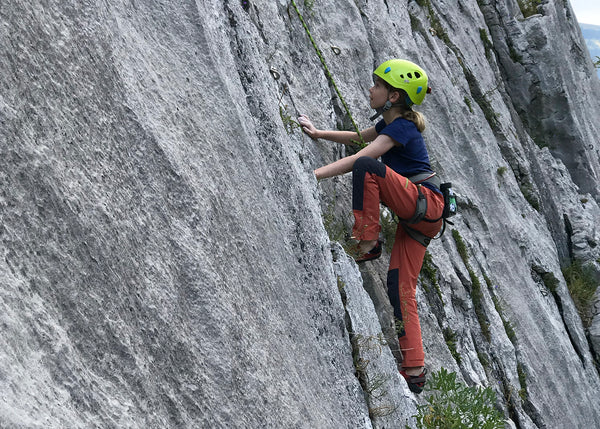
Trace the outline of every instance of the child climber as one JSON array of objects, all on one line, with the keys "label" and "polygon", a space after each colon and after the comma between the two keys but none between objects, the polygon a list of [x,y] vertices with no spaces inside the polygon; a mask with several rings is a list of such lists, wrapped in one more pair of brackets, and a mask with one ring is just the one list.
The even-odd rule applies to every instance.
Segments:
[{"label": "child climber", "polygon": [[[420,67],[408,60],[392,59],[381,64],[374,72],[374,85],[369,89],[370,105],[377,113],[371,118],[384,117],[374,126],[360,132],[363,140],[371,143],[357,153],[316,169],[314,173],[318,179],[328,178],[352,171],[353,189],[353,213],[354,217],[353,238],[358,241],[356,262],[361,262],[378,258],[382,251],[379,236],[380,201],[389,207],[401,220],[398,226],[392,251],[387,278],[388,295],[394,310],[395,318],[401,322],[402,328],[399,334],[399,342],[403,357],[401,372],[413,392],[420,393],[425,383],[424,353],[415,297],[417,282],[429,238],[434,237],[441,229],[444,200],[439,188],[440,182],[431,169],[427,150],[421,134],[425,127],[424,116],[412,110],[413,104],[420,104],[429,91],[427,75]],[[314,139],[321,138],[347,145],[360,138],[358,133],[349,131],[328,131],[316,129],[307,116],[301,114],[299,121],[305,133]],[[415,239],[415,234],[426,240]]]}]

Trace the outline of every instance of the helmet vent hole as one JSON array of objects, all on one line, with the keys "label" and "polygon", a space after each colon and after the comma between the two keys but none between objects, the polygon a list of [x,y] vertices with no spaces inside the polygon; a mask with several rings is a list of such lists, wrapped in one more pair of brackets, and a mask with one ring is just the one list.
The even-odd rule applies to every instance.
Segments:
[{"label": "helmet vent hole", "polygon": [[412,79],[412,74],[411,73],[407,73],[408,78],[411,79]]},{"label": "helmet vent hole", "polygon": [[399,75],[401,79],[404,79],[404,75],[402,74]]},{"label": "helmet vent hole", "polygon": [[417,79],[421,77],[420,73],[415,71],[414,73],[416,78],[417,78]]}]

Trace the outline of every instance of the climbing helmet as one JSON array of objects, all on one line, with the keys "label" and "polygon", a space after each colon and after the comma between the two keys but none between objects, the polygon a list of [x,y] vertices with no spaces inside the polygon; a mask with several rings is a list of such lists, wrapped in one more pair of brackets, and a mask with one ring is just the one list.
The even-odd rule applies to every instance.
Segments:
[{"label": "climbing helmet", "polygon": [[421,67],[410,61],[401,59],[391,59],[378,66],[374,71],[374,75],[381,78],[390,85],[395,88],[404,90],[407,94],[410,100],[409,104],[421,104],[426,94],[432,91],[428,86],[428,78],[426,73]]}]

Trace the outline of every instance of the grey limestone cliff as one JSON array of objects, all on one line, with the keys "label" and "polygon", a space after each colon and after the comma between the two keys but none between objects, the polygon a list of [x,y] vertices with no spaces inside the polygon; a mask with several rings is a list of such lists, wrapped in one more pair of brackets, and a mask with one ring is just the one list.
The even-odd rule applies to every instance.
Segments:
[{"label": "grey limestone cliff", "polygon": [[[33,2],[10,0],[0,7],[0,428],[328,428],[413,427],[418,399],[405,387],[386,339],[390,326],[384,284],[387,258],[357,268],[338,243],[350,226],[350,182],[347,176],[316,183],[312,169],[347,153],[336,144],[308,139],[294,123],[297,114],[308,114],[320,128],[370,127],[367,94],[374,65],[393,56],[418,61],[428,72],[433,92],[420,108],[429,121],[425,135],[435,169],[460,192],[460,213],[444,236],[432,243],[418,294],[429,369],[449,368],[469,385],[492,386],[510,426],[522,428],[600,427],[600,378],[596,367],[600,320],[584,326],[570,296],[561,269],[577,259],[598,273],[600,209],[598,205],[600,85],[568,1],[544,0],[532,14],[518,1],[253,0]],[[455,335],[455,350],[449,350],[443,333]]]}]

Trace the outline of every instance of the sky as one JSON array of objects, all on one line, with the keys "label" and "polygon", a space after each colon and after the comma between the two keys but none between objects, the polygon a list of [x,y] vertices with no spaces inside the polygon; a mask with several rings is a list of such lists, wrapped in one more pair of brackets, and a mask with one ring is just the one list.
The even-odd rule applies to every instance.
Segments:
[{"label": "sky", "polygon": [[600,0],[569,0],[577,18],[577,21],[580,23],[596,25],[600,26]]}]

